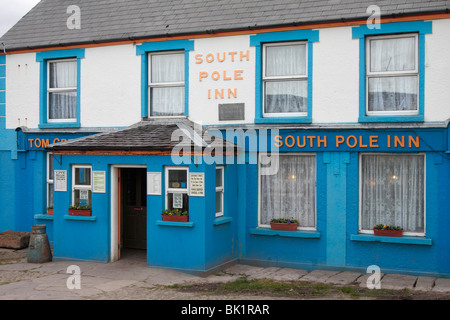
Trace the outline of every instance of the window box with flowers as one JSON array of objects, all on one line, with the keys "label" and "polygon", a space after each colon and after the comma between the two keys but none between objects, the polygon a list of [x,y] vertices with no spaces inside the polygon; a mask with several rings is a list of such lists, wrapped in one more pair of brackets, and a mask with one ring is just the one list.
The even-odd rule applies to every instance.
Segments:
[{"label": "window box with flowers", "polygon": [[51,206],[47,208],[47,214],[49,215],[53,215],[53,207]]},{"label": "window box with flowers", "polygon": [[271,219],[270,223],[272,231],[273,230],[292,231],[296,231],[298,227],[299,223],[297,219],[286,219],[280,218],[278,219]]},{"label": "window box with flowers", "polygon": [[374,225],[373,229],[375,237],[376,236],[383,236],[398,237],[402,237],[403,233],[403,229],[401,227],[397,226],[378,224],[380,225]]},{"label": "window box with flowers", "polygon": [[189,215],[187,211],[183,211],[179,209],[174,209],[172,210],[163,210],[161,214],[162,215],[162,219],[163,221],[182,222],[188,222],[189,220]]},{"label": "window box with flowers", "polygon": [[76,206],[70,205],[68,211],[70,216],[90,216],[92,215],[92,211],[90,206]]}]

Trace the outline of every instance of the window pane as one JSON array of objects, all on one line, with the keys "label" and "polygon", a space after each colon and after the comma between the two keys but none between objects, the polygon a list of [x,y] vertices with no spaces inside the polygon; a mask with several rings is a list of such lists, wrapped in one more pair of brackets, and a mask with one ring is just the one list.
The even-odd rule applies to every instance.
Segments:
[{"label": "window pane", "polygon": [[406,37],[404,38],[382,39],[376,39],[370,40],[370,54],[371,52],[370,70],[373,72],[400,71],[410,71],[416,69],[416,41],[415,37]]},{"label": "window pane", "polygon": [[184,53],[180,54],[157,54],[151,55],[151,72],[150,83],[180,82],[184,82],[185,63],[184,58]]},{"label": "window pane", "polygon": [[307,112],[307,81],[299,80],[297,81],[271,81],[265,82],[265,113],[276,113],[299,112]]},{"label": "window pane", "polygon": [[167,209],[169,210],[178,209],[182,209],[180,210],[189,212],[189,196],[185,193],[182,194],[182,208],[174,208],[173,203],[174,205],[174,195],[173,193],[169,193],[167,199],[168,204],[167,205]]},{"label": "window pane", "polygon": [[177,188],[186,189],[187,187],[187,170],[169,170],[169,188]]},{"label": "window pane", "polygon": [[424,157],[420,155],[364,155],[362,158],[362,171],[361,184],[362,192],[361,207],[362,229],[367,230],[371,230],[375,224],[380,224],[401,226],[406,232],[424,232]]},{"label": "window pane", "polygon": [[51,183],[47,184],[47,207],[53,207],[53,185],[54,184]]},{"label": "window pane", "polygon": [[407,77],[391,77],[369,78],[368,85],[369,89],[368,106],[368,111],[394,111],[413,110],[417,110],[418,102],[418,76],[409,76]]},{"label": "window pane", "polygon": [[293,76],[306,75],[306,45],[302,44],[297,44],[295,45],[269,46],[266,47],[266,72],[265,76]]},{"label": "window pane", "polygon": [[49,93],[49,119],[76,119],[77,103],[77,92],[65,92],[63,93]]},{"label": "window pane", "polygon": [[216,187],[221,187],[223,186],[222,175],[223,169],[221,168],[217,168],[216,171]]},{"label": "window pane", "polygon": [[315,156],[279,155],[279,168],[277,173],[272,175],[261,175],[261,197],[260,201],[261,205],[261,224],[269,224],[272,218],[293,218],[298,219],[301,227],[315,227],[316,187],[316,163]]},{"label": "window pane", "polygon": [[91,169],[89,168],[75,168],[75,185],[91,186]]},{"label": "window pane", "polygon": [[49,62],[49,88],[73,88],[77,87],[77,61],[62,61],[60,62]]},{"label": "window pane", "polygon": [[92,206],[92,202],[91,201],[92,197],[91,190],[83,190],[75,189],[74,192],[74,205],[77,206]]},{"label": "window pane", "polygon": [[150,93],[151,99],[150,112],[151,116],[177,116],[184,115],[185,107],[184,103],[185,91],[185,87],[166,87],[162,88],[158,87],[159,88],[151,88]]},{"label": "window pane", "polygon": [[48,168],[47,179],[49,180],[53,180],[53,154],[49,154],[47,158],[48,160]]},{"label": "window pane", "polygon": [[220,190],[220,192],[216,192],[216,207],[215,212],[218,213],[223,213],[222,202],[223,194]]}]

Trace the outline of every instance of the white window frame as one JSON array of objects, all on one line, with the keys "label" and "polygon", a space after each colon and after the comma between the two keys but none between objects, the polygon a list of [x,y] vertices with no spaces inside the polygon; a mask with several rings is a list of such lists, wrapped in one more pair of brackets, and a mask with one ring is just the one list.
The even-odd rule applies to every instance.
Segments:
[{"label": "white window frame", "polygon": [[[270,81],[298,80],[305,80],[308,86],[308,41],[294,41],[292,42],[275,42],[267,43],[263,44],[262,56],[262,111],[263,117],[304,117],[308,115],[307,111],[303,112],[281,113],[266,113],[265,110],[266,83]],[[266,50],[267,47],[280,46],[287,46],[290,45],[305,45],[305,74],[296,76],[266,76],[266,57],[267,59]],[[307,100],[311,98],[307,96]]]},{"label": "white window frame", "polygon": [[[77,86],[75,87],[59,88],[50,88],[50,63],[67,62],[73,62],[78,63],[76,59],[71,58],[67,59],[61,59],[47,60],[47,123],[64,123],[77,122],[78,114],[72,119],[50,119],[50,93],[59,93],[74,92],[78,94],[78,90]],[[75,77],[77,82],[78,75],[76,73]],[[76,110],[78,113],[78,106],[76,106]],[[78,73],[78,66],[77,71]]]},{"label": "white window frame", "polygon": [[[92,196],[92,191],[93,177],[92,166],[90,165],[73,165],[72,168],[72,205],[75,205],[75,191],[78,190],[91,191],[91,198]],[[76,185],[75,182],[76,178],[75,173],[76,175],[76,169],[90,169],[90,185]],[[92,197],[91,199],[91,206],[92,204]]]},{"label": "white window frame", "polygon": [[[366,113],[368,116],[383,115],[390,115],[394,116],[399,115],[418,115],[419,113],[420,84],[419,63],[419,41],[417,33],[404,33],[404,34],[373,36],[371,36],[366,38]],[[417,77],[417,110],[381,111],[369,111],[369,78],[393,77],[397,76],[413,76]],[[370,70],[371,64],[371,46],[370,44],[371,40],[396,39],[397,38],[411,38],[412,36],[415,40],[415,70],[399,71],[373,72]]]},{"label": "white window frame", "polygon": [[[185,52],[182,50],[175,50],[171,51],[151,52],[148,53],[148,76],[147,74],[148,80],[148,118],[182,118],[186,116],[184,115],[185,109],[185,105],[182,106],[183,115],[178,115],[152,116],[151,113],[151,106],[152,100],[151,89],[154,88],[178,87],[182,87],[185,89],[186,76],[186,72],[184,69],[183,72],[185,75],[185,81],[181,82],[173,82],[153,83],[151,78],[152,70],[152,56],[159,55],[179,54],[184,56]],[[186,100],[186,97],[183,98]]]},{"label": "white window frame", "polygon": [[[50,161],[52,161],[52,169],[53,167],[53,153],[49,152],[46,156],[46,187],[47,185],[46,192],[46,204],[47,208],[52,207],[53,207],[53,202],[50,206],[50,202],[49,200],[50,196],[49,191],[50,185],[53,189],[54,181],[54,179],[50,179]],[[54,198],[54,194],[53,192],[53,196]]]},{"label": "white window frame", "polygon": [[216,186],[215,191],[216,195],[219,191],[222,194],[221,199],[222,203],[221,204],[222,211],[220,212],[215,212],[215,216],[218,217],[224,216],[224,198],[225,194],[224,192],[225,186],[224,188],[225,183],[224,178],[225,177],[224,173],[225,167],[223,166],[216,166],[216,171],[219,170],[221,171],[221,177],[222,185],[218,187],[219,186]]},{"label": "white window frame", "polygon": [[[379,153],[367,152],[359,153],[359,197],[358,201],[359,205],[358,224],[358,232],[362,234],[374,234],[373,229],[362,229],[362,186],[364,182],[362,181],[363,177],[362,175],[363,171],[362,164],[362,157],[365,155],[377,155],[382,156],[384,155],[389,156],[396,155],[393,153]],[[423,233],[413,232],[403,232],[403,235],[407,236],[411,236],[422,237],[426,236],[426,193],[427,195],[426,186],[426,176],[427,178],[426,167],[427,167],[426,162],[427,158],[425,153],[403,153],[400,155],[413,156],[423,156],[424,160],[424,174],[423,172],[424,178],[424,195],[423,193],[424,208],[423,219],[424,231]]]},{"label": "white window frame", "polygon": [[[317,231],[317,153],[279,153],[277,154],[271,153],[269,158],[284,156],[314,156],[316,168],[315,173],[316,173],[315,178],[315,190],[314,196],[315,198],[314,215],[315,227],[302,227],[300,220],[299,222],[299,226],[296,230],[307,231]],[[270,153],[260,152],[258,158],[258,227],[270,228],[270,224],[261,224],[261,199],[262,195],[261,176],[261,157],[270,155],[268,154]]]},{"label": "white window frame", "polygon": [[[189,199],[189,169],[188,167],[180,166],[168,166],[166,167],[165,168],[165,210],[168,210],[168,197],[169,193],[186,193]],[[169,171],[172,171],[170,170],[186,171],[186,188],[169,188]]]}]

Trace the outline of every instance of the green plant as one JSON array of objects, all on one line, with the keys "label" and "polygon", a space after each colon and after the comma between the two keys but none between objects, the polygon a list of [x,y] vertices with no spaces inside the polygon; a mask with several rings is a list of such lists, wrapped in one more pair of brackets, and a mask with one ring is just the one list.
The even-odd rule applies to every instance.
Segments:
[{"label": "green plant", "polygon": [[69,209],[74,210],[91,210],[91,206],[86,205],[84,206],[77,206],[71,205],[70,204]]},{"label": "green plant", "polygon": [[378,224],[373,226],[373,229],[378,230],[392,230],[399,231],[404,229],[398,226],[388,225]]},{"label": "green plant", "polygon": [[272,218],[270,222],[279,223],[287,223],[289,224],[298,223],[298,220],[296,219],[291,218],[293,219],[291,219],[279,218],[274,218],[273,220]]},{"label": "green plant", "polygon": [[187,211],[183,211],[179,209],[174,209],[172,210],[163,210],[161,214],[163,215],[176,216],[187,216],[188,214],[188,212]]}]

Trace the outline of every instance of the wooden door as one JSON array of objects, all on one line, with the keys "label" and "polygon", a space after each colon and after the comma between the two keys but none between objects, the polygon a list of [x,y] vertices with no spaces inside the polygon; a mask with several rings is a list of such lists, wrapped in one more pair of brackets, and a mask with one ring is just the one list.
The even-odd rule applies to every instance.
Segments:
[{"label": "wooden door", "polygon": [[122,239],[121,243],[123,247],[128,248],[143,249],[147,249],[147,222],[146,169],[136,168],[121,168],[121,194],[122,229]]}]

